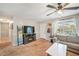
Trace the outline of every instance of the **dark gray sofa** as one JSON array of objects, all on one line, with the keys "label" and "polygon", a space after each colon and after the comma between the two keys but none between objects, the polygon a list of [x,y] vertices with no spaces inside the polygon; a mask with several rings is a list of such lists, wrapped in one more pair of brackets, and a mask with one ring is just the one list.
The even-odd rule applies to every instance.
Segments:
[{"label": "dark gray sofa", "polygon": [[58,41],[59,42],[65,44],[68,46],[68,50],[73,52],[79,54],[79,36],[62,36],[58,35],[56,36]]}]

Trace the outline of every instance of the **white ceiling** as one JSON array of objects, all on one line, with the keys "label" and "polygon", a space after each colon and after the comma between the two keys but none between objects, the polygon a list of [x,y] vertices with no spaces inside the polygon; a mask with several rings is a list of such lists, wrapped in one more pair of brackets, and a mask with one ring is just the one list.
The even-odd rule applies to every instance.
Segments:
[{"label": "white ceiling", "polygon": [[[0,16],[10,16],[18,18],[26,19],[30,19],[40,21],[44,20],[58,18],[56,17],[62,16],[66,16],[74,14],[79,13],[79,9],[77,10],[64,10],[62,15],[60,15],[56,13],[53,14],[49,16],[46,16],[47,14],[52,12],[55,10],[53,9],[48,8],[45,6],[49,4],[46,3],[0,3]],[[79,6],[79,4],[78,3],[72,4],[73,3],[70,4],[66,7],[70,7]],[[56,4],[54,3],[55,4],[51,3],[56,6]]]}]

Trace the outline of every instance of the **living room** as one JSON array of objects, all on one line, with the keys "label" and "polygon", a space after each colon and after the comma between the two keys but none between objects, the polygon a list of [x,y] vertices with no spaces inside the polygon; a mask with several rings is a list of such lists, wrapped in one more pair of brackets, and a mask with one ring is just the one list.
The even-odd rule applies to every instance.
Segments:
[{"label": "living room", "polygon": [[[3,3],[1,4],[0,2],[0,7],[3,7],[1,8],[0,9],[0,19],[1,17],[0,22],[0,55],[13,56],[13,55],[15,56],[19,55],[20,57],[20,55],[25,56],[47,56],[48,54],[54,56],[54,55],[56,56],[60,55],[59,56],[63,55],[64,56],[78,56],[79,54],[79,39],[78,41],[79,35],[79,23],[78,25],[79,19],[78,21],[79,17],[79,3]],[[49,52],[49,48],[51,48],[51,46],[55,43],[62,43],[58,45],[64,44],[63,45],[65,49],[61,51],[62,50],[59,50],[63,53],[62,54],[57,52],[54,52],[57,54],[50,54]],[[33,49],[32,51],[30,50]],[[66,52],[63,52],[64,51]]]}]

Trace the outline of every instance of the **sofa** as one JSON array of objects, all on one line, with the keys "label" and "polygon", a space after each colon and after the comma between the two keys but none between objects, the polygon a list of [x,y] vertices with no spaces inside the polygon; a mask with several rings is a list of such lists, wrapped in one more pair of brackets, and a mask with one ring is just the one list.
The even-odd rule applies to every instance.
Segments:
[{"label": "sofa", "polygon": [[68,48],[67,50],[68,50],[75,53],[79,54],[79,36],[63,36],[57,35],[56,38],[57,36],[57,41],[63,44],[65,44],[69,47]]}]

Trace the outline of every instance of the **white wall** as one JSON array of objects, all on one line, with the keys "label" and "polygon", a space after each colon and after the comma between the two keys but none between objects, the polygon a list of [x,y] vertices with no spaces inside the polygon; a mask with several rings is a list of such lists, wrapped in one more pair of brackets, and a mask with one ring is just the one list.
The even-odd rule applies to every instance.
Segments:
[{"label": "white wall", "polygon": [[17,25],[22,26],[23,25],[30,26],[34,26],[35,27],[36,39],[40,38],[39,37],[39,23],[33,20],[25,19],[27,20],[17,19],[13,19],[14,23],[13,24],[13,38],[12,42],[13,40],[13,45],[16,46],[17,44]]},{"label": "white wall", "polygon": [[0,41],[1,39],[1,22],[0,24]]},{"label": "white wall", "polygon": [[[34,20],[24,19],[26,20],[19,19],[15,18],[17,19],[13,19],[14,23],[13,36],[13,44],[14,46],[17,45],[17,25],[21,26],[24,25],[31,26],[35,26],[36,37],[37,39],[40,38],[44,38],[48,40],[50,39],[48,39],[47,28],[47,22],[49,21],[38,22]],[[55,27],[57,27],[55,25],[57,24],[54,22],[57,20],[59,19],[54,19],[56,20],[54,21],[52,21],[52,27],[53,31],[51,32],[55,33],[56,31]],[[79,34],[79,16],[76,18],[77,22],[77,30]]]}]

